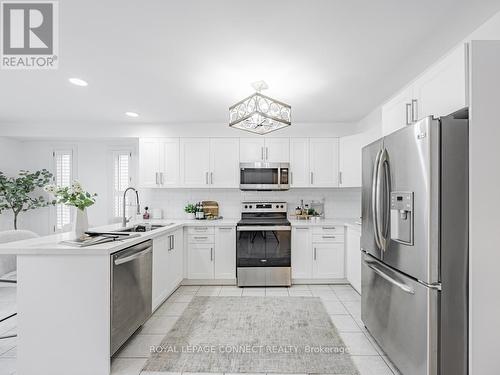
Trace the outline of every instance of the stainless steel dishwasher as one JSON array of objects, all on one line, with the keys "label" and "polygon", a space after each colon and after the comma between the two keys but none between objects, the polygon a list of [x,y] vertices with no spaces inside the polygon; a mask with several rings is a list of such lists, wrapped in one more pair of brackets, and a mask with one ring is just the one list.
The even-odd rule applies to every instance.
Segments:
[{"label": "stainless steel dishwasher", "polygon": [[152,311],[152,241],[148,240],[123,250],[111,255],[111,354],[113,355],[141,325],[142,326],[151,315]]}]

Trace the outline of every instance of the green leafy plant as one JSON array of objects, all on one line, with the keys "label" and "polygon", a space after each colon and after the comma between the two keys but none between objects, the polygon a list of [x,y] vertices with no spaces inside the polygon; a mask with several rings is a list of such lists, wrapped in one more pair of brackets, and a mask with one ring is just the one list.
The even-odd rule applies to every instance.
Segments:
[{"label": "green leafy plant", "polygon": [[185,206],[184,211],[187,213],[196,213],[196,206],[193,204],[190,203]]},{"label": "green leafy plant", "polygon": [[22,212],[55,204],[55,201],[51,201],[42,196],[35,197],[32,193],[38,188],[44,187],[51,179],[53,175],[45,169],[33,173],[26,170],[20,170],[18,177],[7,177],[4,173],[0,171],[0,214],[5,210],[12,210],[14,217],[14,229],[17,229],[17,225],[18,215]]},{"label": "green leafy plant", "polygon": [[83,211],[86,208],[92,206],[95,202],[96,193],[92,194],[88,192],[84,191],[80,183],[75,180],[71,186],[65,186],[47,185],[44,187],[45,191],[46,191],[56,197],[56,203],[75,207]]}]

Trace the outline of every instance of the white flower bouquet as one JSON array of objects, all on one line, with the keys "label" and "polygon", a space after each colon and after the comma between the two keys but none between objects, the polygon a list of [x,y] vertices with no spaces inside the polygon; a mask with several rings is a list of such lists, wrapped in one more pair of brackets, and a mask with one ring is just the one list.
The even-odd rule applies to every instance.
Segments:
[{"label": "white flower bouquet", "polygon": [[57,204],[63,204],[75,207],[82,211],[86,208],[92,206],[95,202],[95,198],[98,194],[92,194],[83,190],[82,186],[79,182],[75,180],[70,186],[66,186],[62,187],[55,185],[46,185],[44,188],[45,191],[55,196]]}]

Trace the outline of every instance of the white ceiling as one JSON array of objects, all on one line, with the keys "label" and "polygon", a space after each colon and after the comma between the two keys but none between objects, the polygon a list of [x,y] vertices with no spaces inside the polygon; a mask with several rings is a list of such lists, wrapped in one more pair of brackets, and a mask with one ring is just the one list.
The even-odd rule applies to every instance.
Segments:
[{"label": "white ceiling", "polygon": [[[100,0],[60,0],[60,68],[55,71],[0,71],[0,124],[59,124],[66,128],[85,124],[227,122],[227,107],[252,92],[250,82],[263,79],[271,86],[266,93],[292,105],[293,120],[297,122],[328,122],[355,121],[366,114],[421,70],[500,9],[500,1],[428,0],[411,1],[393,0],[318,0],[310,1],[284,0],[280,1],[260,0],[246,1],[224,0],[174,1]],[[66,81],[70,77],[79,77],[89,81],[89,86],[84,88],[73,86]],[[137,111],[141,116],[136,119],[125,118],[124,111]]]}]

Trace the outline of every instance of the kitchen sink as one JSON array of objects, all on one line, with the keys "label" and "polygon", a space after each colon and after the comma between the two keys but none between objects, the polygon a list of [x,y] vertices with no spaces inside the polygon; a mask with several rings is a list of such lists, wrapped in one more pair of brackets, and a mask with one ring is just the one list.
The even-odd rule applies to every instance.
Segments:
[{"label": "kitchen sink", "polygon": [[[143,228],[145,227],[142,225],[136,225],[136,226],[115,231],[118,232],[144,232]],[[157,224],[153,225],[151,225],[151,230],[154,230],[169,226],[176,224],[174,223],[167,223],[169,224],[161,225]]]}]

